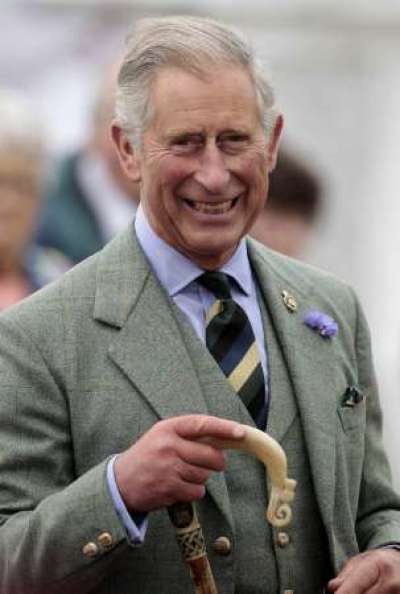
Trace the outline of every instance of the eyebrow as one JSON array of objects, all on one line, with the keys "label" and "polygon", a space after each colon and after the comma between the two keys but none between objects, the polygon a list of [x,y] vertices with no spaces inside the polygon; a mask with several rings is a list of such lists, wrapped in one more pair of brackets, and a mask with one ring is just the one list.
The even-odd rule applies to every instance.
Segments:
[{"label": "eyebrow", "polygon": [[[205,137],[207,135],[203,129],[194,129],[172,129],[165,133],[164,138],[168,140],[182,137],[199,136]],[[237,135],[250,136],[250,131],[242,127],[237,128],[230,128],[221,130],[217,135],[217,138],[225,135],[229,135],[233,134]]]},{"label": "eyebrow", "polygon": [[249,135],[250,133],[251,132],[247,129],[240,127],[232,129],[226,129],[220,132],[218,135],[219,136],[227,134]]},{"label": "eyebrow", "polygon": [[165,138],[170,139],[170,138],[174,138],[188,136],[195,136],[199,135],[204,136],[205,134],[203,130],[199,129],[193,129],[195,128],[191,129],[172,129],[165,133]]},{"label": "eyebrow", "polygon": [[201,139],[205,138],[205,133],[198,130],[196,131],[180,130],[173,130],[175,131],[167,132],[164,136],[164,140],[167,142],[173,142],[179,140],[194,138]]}]

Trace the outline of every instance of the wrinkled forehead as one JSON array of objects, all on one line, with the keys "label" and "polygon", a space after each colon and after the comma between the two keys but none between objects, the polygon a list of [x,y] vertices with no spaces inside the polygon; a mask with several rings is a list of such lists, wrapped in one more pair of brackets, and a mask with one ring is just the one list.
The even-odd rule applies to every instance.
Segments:
[{"label": "wrinkled forehead", "polygon": [[178,64],[170,63],[164,64],[154,68],[151,79],[150,88],[150,92],[157,85],[160,79],[169,79],[172,87],[174,87],[174,80],[175,76],[186,75],[189,85],[191,80],[200,81],[214,87],[218,90],[219,75],[229,75],[233,78],[238,76],[246,78],[249,89],[256,94],[257,90],[252,73],[249,68],[239,64],[225,60],[212,60],[203,59],[194,65],[190,63],[186,64],[183,62]]},{"label": "wrinkled forehead", "polygon": [[[150,88],[147,116],[147,123],[162,111],[200,109],[204,105],[214,106],[218,110],[224,108],[228,111],[239,111],[239,116],[245,111],[254,113],[257,120],[262,121],[262,110],[258,95],[256,86],[249,70],[239,65],[222,62],[214,65],[205,63],[202,69],[194,71],[192,69],[173,66],[164,66],[158,69],[153,78]],[[243,109],[240,114],[241,105]]]}]

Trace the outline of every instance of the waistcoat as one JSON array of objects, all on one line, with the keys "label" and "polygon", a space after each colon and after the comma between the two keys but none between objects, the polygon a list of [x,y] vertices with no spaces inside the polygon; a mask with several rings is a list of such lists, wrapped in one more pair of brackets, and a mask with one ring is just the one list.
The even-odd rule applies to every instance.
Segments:
[{"label": "waistcoat", "polygon": [[[267,432],[281,444],[288,458],[288,475],[297,481],[296,497],[292,505],[293,514],[292,521],[288,529],[273,528],[267,523],[265,515],[268,485],[265,478],[265,467],[251,455],[233,450],[227,452],[227,466],[223,477],[214,476],[212,480],[218,480],[225,505],[219,505],[208,494],[197,506],[200,520],[204,530],[209,558],[217,584],[219,594],[284,594],[288,592],[298,594],[318,594],[331,576],[327,541],[316,501],[295,393],[281,348],[266,306],[260,297],[260,303],[266,341],[269,376],[269,391],[270,405]],[[217,365],[182,317],[178,315],[183,338],[190,357],[197,371],[203,394],[211,415],[233,419],[242,423],[254,425],[245,407],[233,391]],[[231,552],[223,556],[214,551],[215,542],[222,535],[230,541]]]}]

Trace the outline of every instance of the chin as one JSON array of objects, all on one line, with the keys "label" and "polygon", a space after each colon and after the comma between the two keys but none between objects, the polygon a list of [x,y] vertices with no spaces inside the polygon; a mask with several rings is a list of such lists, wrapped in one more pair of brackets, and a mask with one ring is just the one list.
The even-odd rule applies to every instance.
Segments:
[{"label": "chin", "polygon": [[185,250],[186,255],[200,266],[206,268],[216,268],[222,266],[227,261],[228,261],[235,250],[238,242],[234,244],[213,244],[211,240],[206,243],[199,245],[200,244],[190,246],[190,248]]}]

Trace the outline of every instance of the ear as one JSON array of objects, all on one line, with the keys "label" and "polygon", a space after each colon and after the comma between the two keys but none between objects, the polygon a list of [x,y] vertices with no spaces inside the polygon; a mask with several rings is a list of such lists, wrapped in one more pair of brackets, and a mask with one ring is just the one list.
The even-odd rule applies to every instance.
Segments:
[{"label": "ear", "polygon": [[275,121],[274,127],[269,139],[267,150],[267,162],[268,172],[271,173],[275,167],[277,162],[278,150],[279,144],[284,123],[283,116],[279,113]]},{"label": "ear", "polygon": [[137,149],[134,148],[131,142],[126,135],[126,134],[117,123],[113,122],[111,128],[111,136],[118,155],[121,166],[123,170],[129,179],[134,182],[141,182],[141,173],[140,160]]}]

